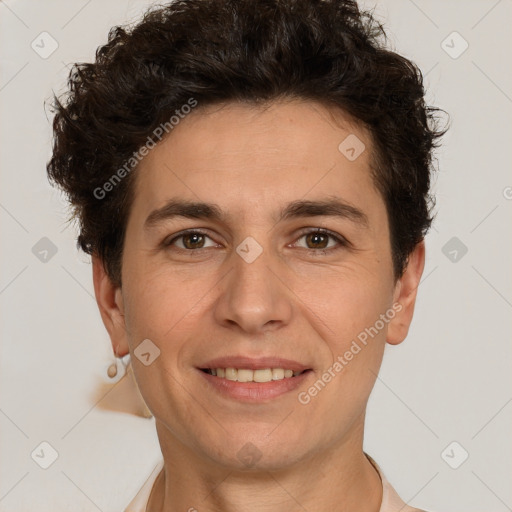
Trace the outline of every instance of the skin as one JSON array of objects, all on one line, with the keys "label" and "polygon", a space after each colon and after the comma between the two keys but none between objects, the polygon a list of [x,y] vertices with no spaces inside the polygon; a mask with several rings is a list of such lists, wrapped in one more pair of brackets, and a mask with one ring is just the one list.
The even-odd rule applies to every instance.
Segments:
[{"label": "skin", "polygon": [[[131,353],[134,372],[142,395],[154,416],[165,465],[153,487],[148,510],[249,511],[322,510],[378,512],[382,498],[381,478],[362,452],[365,409],[380,366],[385,345],[402,343],[408,332],[425,258],[424,242],[417,245],[400,280],[394,277],[386,206],[370,175],[372,142],[368,133],[341,111],[334,115],[316,102],[298,100],[273,102],[264,108],[238,103],[196,109],[144,158],[136,172],[135,195],[128,220],[122,265],[122,287],[114,287],[96,256],[93,260],[94,289],[101,314],[117,355]],[[312,369],[301,388],[262,403],[248,404],[222,396],[208,385],[195,367],[210,359],[227,355],[274,355],[302,362]],[[401,304],[401,311],[306,405],[299,403],[297,393],[310,388],[361,333],[395,304]],[[347,218],[320,216],[275,221],[280,210],[292,200],[322,200],[335,196],[365,213],[367,226]],[[216,203],[227,216],[222,222],[178,217],[143,228],[148,215],[172,198]],[[337,148],[349,134],[355,134],[367,148],[355,161],[349,161]],[[261,255],[250,265],[237,254],[236,247],[249,235],[264,249]],[[146,367],[132,353],[143,339],[149,339],[160,349],[160,356]],[[262,457],[249,468],[236,455],[250,441]],[[351,245],[343,246],[330,237],[310,238],[306,234],[319,226],[347,239]],[[182,230],[194,228],[205,230],[206,238],[183,237],[167,247],[161,244]]]}]

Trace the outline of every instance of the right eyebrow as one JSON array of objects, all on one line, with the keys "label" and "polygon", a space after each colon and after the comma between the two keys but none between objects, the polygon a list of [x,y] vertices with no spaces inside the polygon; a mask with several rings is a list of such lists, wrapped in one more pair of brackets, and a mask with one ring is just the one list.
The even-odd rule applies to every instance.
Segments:
[{"label": "right eyebrow", "polygon": [[145,228],[150,228],[162,221],[176,217],[181,217],[193,219],[208,219],[220,221],[224,220],[225,216],[218,205],[211,203],[186,201],[186,200],[171,199],[162,207],[152,211],[146,219],[144,225]]}]

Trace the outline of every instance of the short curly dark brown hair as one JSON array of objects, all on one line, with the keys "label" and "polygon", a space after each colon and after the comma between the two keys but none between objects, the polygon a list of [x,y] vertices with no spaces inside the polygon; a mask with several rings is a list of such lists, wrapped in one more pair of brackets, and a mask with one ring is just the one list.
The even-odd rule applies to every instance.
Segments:
[{"label": "short curly dark brown hair", "polygon": [[126,223],[133,196],[133,173],[127,172],[104,193],[97,193],[127,163],[161,124],[192,99],[202,106],[223,102],[239,101],[257,104],[283,98],[295,98],[317,101],[332,109],[340,108],[370,130],[374,150],[373,179],[385,202],[389,219],[393,264],[396,279],[403,274],[409,254],[424,237],[432,221],[433,199],[429,192],[433,163],[432,152],[445,130],[438,129],[438,108],[425,105],[422,73],[415,64],[385,47],[386,33],[370,12],[363,12],[353,0],[177,0],[167,5],[151,7],[137,25],[111,28],[106,45],[97,48],[95,63],[75,63],[69,74],[67,96],[59,100],[54,94],[53,155],[47,166],[48,178],[66,192],[80,226],[78,244],[86,253],[98,255],[114,284],[121,285],[121,266]]}]

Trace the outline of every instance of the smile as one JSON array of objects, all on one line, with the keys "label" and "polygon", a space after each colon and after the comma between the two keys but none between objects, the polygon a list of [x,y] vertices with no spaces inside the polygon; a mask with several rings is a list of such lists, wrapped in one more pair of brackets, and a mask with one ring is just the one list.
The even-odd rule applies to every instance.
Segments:
[{"label": "smile", "polygon": [[288,394],[295,397],[294,393],[313,373],[312,369],[295,370],[280,368],[273,368],[249,369],[228,367],[224,368],[198,368],[198,374],[208,382],[208,390],[212,392],[217,396],[240,402],[256,404],[261,403],[266,403],[282,395]]},{"label": "smile", "polygon": [[200,369],[204,372],[222,379],[226,379],[230,381],[245,382],[251,382],[264,383],[273,381],[277,381],[298,376],[306,370],[300,371],[294,371],[290,369],[278,368],[269,368],[253,370],[251,369],[224,368],[207,368],[205,369]]}]

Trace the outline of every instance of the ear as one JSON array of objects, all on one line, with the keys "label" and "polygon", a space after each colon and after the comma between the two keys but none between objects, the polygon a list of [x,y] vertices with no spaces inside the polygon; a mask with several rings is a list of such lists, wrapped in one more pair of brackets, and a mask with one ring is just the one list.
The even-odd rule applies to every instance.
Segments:
[{"label": "ear", "polygon": [[407,266],[402,276],[396,283],[393,302],[395,311],[397,311],[396,316],[388,323],[387,342],[392,345],[396,345],[402,342],[406,337],[412,320],[417,293],[417,291],[424,268],[425,260],[425,245],[423,239],[415,248],[409,256]]},{"label": "ear", "polygon": [[125,355],[129,352],[129,348],[127,340],[124,313],[124,307],[121,287],[114,285],[105,270],[103,263],[98,257],[93,255],[92,257],[93,277],[95,296],[103,322],[109,334],[114,352],[119,358]]}]

